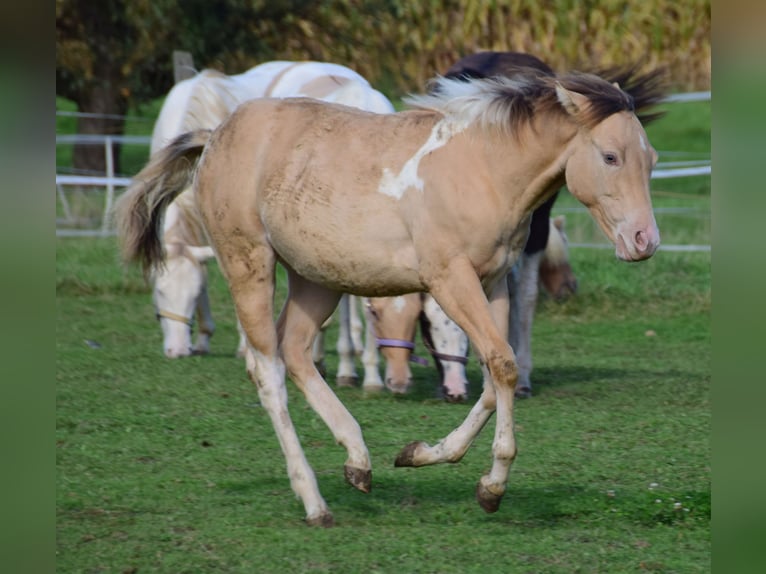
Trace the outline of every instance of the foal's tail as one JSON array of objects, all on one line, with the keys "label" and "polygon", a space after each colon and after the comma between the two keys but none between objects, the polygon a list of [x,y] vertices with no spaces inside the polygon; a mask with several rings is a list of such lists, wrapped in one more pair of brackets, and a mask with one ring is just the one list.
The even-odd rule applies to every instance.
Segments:
[{"label": "foal's tail", "polygon": [[130,186],[118,201],[115,207],[115,223],[120,240],[123,259],[128,262],[139,261],[146,274],[152,267],[164,262],[164,250],[161,242],[162,232],[162,217],[169,204],[185,189],[191,185],[197,162],[213,130],[198,130],[180,135],[152,157],[148,163],[134,178]]}]

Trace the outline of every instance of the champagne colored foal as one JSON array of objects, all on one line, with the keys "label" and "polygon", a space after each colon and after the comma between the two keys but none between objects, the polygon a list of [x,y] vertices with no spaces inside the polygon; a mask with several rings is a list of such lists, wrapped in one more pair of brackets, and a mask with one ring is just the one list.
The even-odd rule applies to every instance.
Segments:
[{"label": "champagne colored foal", "polygon": [[[429,292],[449,316],[467,333],[491,380],[465,420],[434,447],[418,440],[404,447],[394,463],[400,467],[459,461],[493,412],[497,411],[491,470],[479,480],[475,495],[485,512],[498,510],[516,452],[513,418],[514,391],[518,375],[514,352],[507,342],[508,294],[505,276],[525,245],[531,212],[564,184],[584,204],[615,247],[617,257],[628,262],[650,258],[660,243],[649,192],[649,177],[657,156],[635,114],[632,98],[618,87],[593,75],[574,73],[551,77],[531,73],[511,79],[441,80],[435,94],[412,97],[409,104],[420,109],[382,116],[312,100],[254,100],[243,105],[214,132],[200,130],[178,137],[143,169],[122,199],[118,215],[125,257],[150,268],[162,262],[162,212],[192,178],[199,210],[233,296],[248,342],[246,368],[272,421],[287,462],[291,486],[303,502],[308,524],[330,526],[334,521],[306,459],[288,411],[285,377],[288,373],[346,451],[345,478],[355,488],[369,493],[372,479],[370,457],[359,425],[317,371],[311,356],[312,341],[344,292],[367,296],[388,296],[418,291]],[[287,269],[290,290],[278,321],[271,321],[278,261]]]}]

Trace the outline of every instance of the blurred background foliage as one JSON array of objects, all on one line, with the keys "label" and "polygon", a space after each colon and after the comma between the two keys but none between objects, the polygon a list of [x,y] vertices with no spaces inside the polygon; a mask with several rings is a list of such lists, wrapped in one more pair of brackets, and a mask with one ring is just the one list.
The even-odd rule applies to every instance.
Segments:
[{"label": "blurred background foliage", "polygon": [[[211,67],[233,75],[261,62],[278,59],[331,61],[352,67],[393,100],[407,92],[424,90],[427,79],[444,71],[461,56],[483,50],[509,50],[533,53],[558,70],[594,68],[643,61],[646,67],[667,66],[676,90],[709,90],[711,63],[711,0],[227,0],[56,0],[56,67],[57,95],[73,101],[79,111],[120,116],[166,94],[173,84],[173,50],[190,51],[197,69]],[[122,134],[125,126],[120,118],[79,118],[78,133]]]},{"label": "blurred background foliage", "polygon": [[387,88],[392,96],[421,89],[428,78],[447,69],[458,57],[482,50],[514,50],[536,54],[557,69],[611,65],[645,58],[648,65],[667,64],[678,89],[708,89],[710,84],[711,0],[317,0],[102,0],[95,4],[89,0],[57,0],[57,91],[64,96],[91,84],[117,80],[123,97],[145,100],[166,93],[172,82],[171,52],[178,49],[191,52],[198,67],[215,67],[227,73],[238,73],[262,61],[277,59],[308,59],[338,62],[353,67],[373,83]]}]

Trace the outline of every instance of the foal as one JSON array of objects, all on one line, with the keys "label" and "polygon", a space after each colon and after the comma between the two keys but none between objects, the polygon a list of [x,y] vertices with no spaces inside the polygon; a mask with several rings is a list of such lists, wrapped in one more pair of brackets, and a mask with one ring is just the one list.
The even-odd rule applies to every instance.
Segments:
[{"label": "foal", "polygon": [[[433,447],[419,440],[406,446],[396,459],[396,466],[419,466],[460,460],[494,411],[496,415],[492,469],[477,482],[476,497],[484,511],[496,512],[506,490],[509,471],[516,454],[512,406],[519,373],[513,351],[507,342],[508,292],[504,278],[524,248],[531,212],[566,182],[572,194],[587,207],[623,261],[640,261],[653,255],[660,242],[649,193],[649,177],[657,157],[635,112],[630,95],[594,75],[571,73],[552,78],[532,73],[515,79],[457,81],[441,78],[438,93],[411,99],[418,110],[392,114],[374,114],[308,99],[254,100],[239,107],[215,132],[201,131],[181,135],[143,169],[117,207],[125,257],[151,267],[162,262],[161,225],[163,211],[193,178],[198,207],[231,291],[248,343],[245,363],[285,454],[292,488],[303,501],[307,523],[327,526],[334,523],[289,415],[285,382],[287,372],[347,452],[344,476],[357,489],[369,493],[372,481],[370,457],[358,424],[317,371],[311,356],[311,343],[345,291],[364,296],[388,296],[419,291],[430,292],[442,308],[467,333],[490,381],[463,423]],[[290,286],[279,320],[272,322],[277,262],[286,268]]]}]

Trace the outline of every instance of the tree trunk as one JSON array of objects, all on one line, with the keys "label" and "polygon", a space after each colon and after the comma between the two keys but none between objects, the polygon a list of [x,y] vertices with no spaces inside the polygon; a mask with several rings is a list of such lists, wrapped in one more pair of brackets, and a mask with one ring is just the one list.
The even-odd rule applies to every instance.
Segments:
[{"label": "tree trunk", "polygon": [[[117,82],[107,82],[84,91],[77,104],[80,112],[94,115],[78,118],[78,134],[119,135],[123,135],[125,126],[124,116],[127,110],[127,102],[117,88]],[[76,172],[91,175],[104,175],[106,171],[106,162],[105,145],[101,143],[85,144],[75,144],[73,156],[73,166]],[[113,144],[114,173],[120,173],[120,144]]]}]

